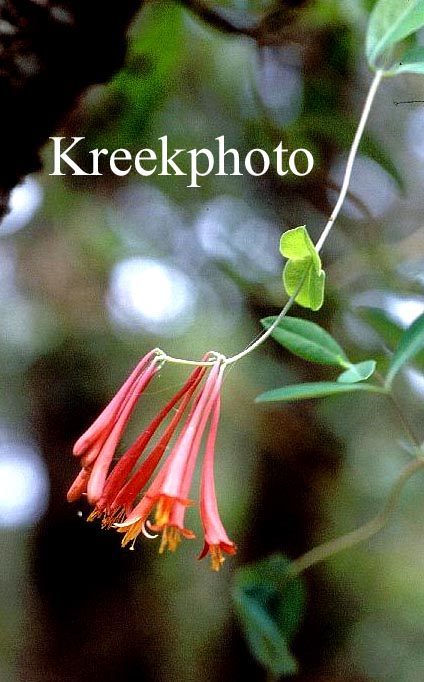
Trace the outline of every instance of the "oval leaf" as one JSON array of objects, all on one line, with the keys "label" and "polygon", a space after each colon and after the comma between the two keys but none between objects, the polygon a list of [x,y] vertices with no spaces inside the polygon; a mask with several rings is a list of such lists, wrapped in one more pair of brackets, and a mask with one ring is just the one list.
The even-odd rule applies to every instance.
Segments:
[{"label": "oval leaf", "polygon": [[378,0],[370,16],[366,40],[366,52],[369,63],[372,67],[376,67],[376,61],[383,53],[394,45],[421,28],[424,24],[424,0]]},{"label": "oval leaf", "polygon": [[298,400],[321,397],[358,391],[364,391],[380,393],[387,392],[382,388],[378,387],[371,384],[363,383],[344,384],[335,382],[313,382],[311,383],[306,383],[286,386],[263,393],[256,398],[255,402],[293,401]]},{"label": "oval leaf", "polygon": [[233,597],[238,617],[251,652],[258,661],[262,665],[274,675],[291,675],[297,673],[297,664],[290,652],[287,643],[272,620],[256,601],[246,596],[242,591],[235,589]]},{"label": "oval leaf", "polygon": [[290,563],[282,554],[275,554],[253,564],[240,568],[236,571],[232,596],[236,614],[253,655],[263,666],[275,676],[290,675],[296,673],[297,665],[289,649],[289,644],[298,628],[305,602],[303,583],[299,576],[287,576],[287,569]]},{"label": "oval leaf", "polygon": [[386,386],[390,386],[395,376],[401,368],[407,362],[420,351],[424,348],[424,312],[414,322],[402,335],[398,346],[392,358],[386,378]]},{"label": "oval leaf", "polygon": [[368,360],[353,365],[339,376],[337,379],[337,382],[343,384],[350,384],[366,380],[373,374],[376,368],[376,360]]},{"label": "oval leaf", "polygon": [[[343,350],[334,338],[317,324],[310,321],[298,318],[286,316],[280,322],[271,335],[275,340],[294,354],[306,360],[319,363],[340,366],[345,368],[350,366],[349,360]],[[260,321],[267,330],[274,322],[276,317],[268,317]]]}]

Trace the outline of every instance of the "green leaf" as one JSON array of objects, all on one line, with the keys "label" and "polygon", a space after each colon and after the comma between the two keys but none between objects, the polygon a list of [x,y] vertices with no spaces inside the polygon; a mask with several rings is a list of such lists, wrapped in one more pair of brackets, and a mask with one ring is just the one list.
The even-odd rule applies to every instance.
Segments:
[{"label": "green leaf", "polygon": [[424,348],[424,312],[414,322],[402,335],[398,346],[392,358],[386,378],[386,387],[390,386],[395,376],[405,363],[406,363],[420,351]]},{"label": "green leaf", "polygon": [[309,235],[306,229],[306,226],[301,226],[287,231],[281,236],[280,243],[280,251],[283,256],[289,259],[295,260],[312,259],[314,267],[318,273],[321,269],[321,260]]},{"label": "green leaf", "polygon": [[286,292],[290,296],[297,294],[295,299],[298,304],[316,311],[321,307],[324,299],[325,274],[321,267],[321,260],[317,251],[304,226],[300,226],[283,234],[280,241],[280,251],[282,255],[289,259],[285,266],[283,273],[283,280]]},{"label": "green leaf", "polygon": [[[155,112],[166,99],[169,88],[180,68],[181,58],[181,45],[184,21],[184,10],[176,4],[165,0],[159,3],[149,3],[144,14],[142,23],[134,33],[134,39],[130,41],[125,67],[120,70],[107,86],[108,91],[113,95],[116,109],[102,114],[110,131],[110,146],[115,145],[115,139],[125,139],[128,149],[132,143],[138,150],[140,146],[140,135],[148,126]],[[104,146],[104,137],[100,137],[98,144]],[[96,124],[98,129],[98,117],[95,117]],[[117,110],[121,112],[120,116],[116,115]]]},{"label": "green leaf", "polygon": [[383,310],[378,308],[364,306],[359,308],[358,309],[359,315],[365,322],[369,324],[382,340],[390,349],[398,345],[402,334],[402,330],[398,324]]},{"label": "green leaf", "polygon": [[401,73],[413,73],[424,74],[424,48],[422,45],[410,48],[405,51],[398,63],[391,67],[390,71],[393,75]]},{"label": "green leaf", "polygon": [[339,376],[336,381],[341,384],[353,384],[357,382],[363,381],[369,378],[374,372],[376,368],[376,360],[367,360],[353,365]]},{"label": "green leaf", "polygon": [[379,0],[374,7],[369,20],[366,41],[366,54],[370,65],[375,68],[377,59],[386,51],[397,43],[418,30],[424,25],[424,0]]},{"label": "green leaf", "polygon": [[287,569],[290,564],[289,560],[281,554],[274,554],[254,564],[242,567],[236,571],[232,595],[235,611],[242,630],[253,655],[269,672],[276,676],[296,674],[297,664],[289,649],[289,645],[297,630],[304,608],[305,597],[303,583],[299,576],[287,576]]},{"label": "green leaf", "polygon": [[[275,340],[294,354],[308,361],[345,367],[349,367],[350,363],[345,353],[338,343],[330,334],[315,323],[310,321],[298,318],[287,316],[280,321],[278,325],[272,333],[272,336]],[[267,329],[275,322],[276,317],[268,317],[261,320],[262,325]]]},{"label": "green leaf", "polygon": [[298,304],[314,311],[319,310],[323,304],[325,283],[325,274],[322,270],[318,275],[311,264],[311,259],[303,259],[295,261],[291,260],[287,262],[283,272],[283,280],[286,292],[289,296],[293,296],[298,290],[295,300]]},{"label": "green leaf", "polygon": [[358,391],[362,391],[382,393],[386,392],[384,389],[367,383],[356,383],[346,384],[334,382],[314,382],[310,383],[306,383],[286,386],[268,391],[258,396],[254,402],[290,401],[321,397]]}]

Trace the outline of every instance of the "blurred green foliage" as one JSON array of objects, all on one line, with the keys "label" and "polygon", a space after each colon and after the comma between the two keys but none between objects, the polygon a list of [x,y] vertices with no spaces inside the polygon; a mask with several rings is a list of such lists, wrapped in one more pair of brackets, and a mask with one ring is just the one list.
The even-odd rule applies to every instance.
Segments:
[{"label": "blurred green foliage", "polygon": [[[305,574],[309,599],[301,620],[301,590],[282,603],[267,567],[360,525],[380,509],[396,476],[410,457],[399,419],[386,399],[363,391],[290,405],[255,406],[254,397],[277,386],[327,381],[331,369],[305,362],[274,342],[234,367],[225,382],[216,469],[216,483],[221,515],[240,552],[216,575],[192,558],[196,551],[182,544],[175,555],[157,557],[157,544],[140,541],[132,554],[120,549],[118,538],[84,522],[85,504],[68,507],[64,495],[77,470],[70,447],[146,350],[157,345],[179,357],[200,357],[210,346],[230,356],[246,346],[260,331],[259,318],[276,314],[284,301],[278,245],[282,231],[306,223],[314,242],[332,210],[343,164],[371,77],[363,54],[370,2],[322,0],[314,2],[226,2],[206,5],[240,29],[230,32],[177,3],[149,2],[132,27],[126,66],[109,84],[88,90],[57,134],[85,136],[81,156],[94,147],[138,149],[153,146],[166,133],[175,148],[209,147],[219,134],[242,154],[257,146],[270,151],[281,141],[288,148],[306,147],[314,153],[315,169],[308,177],[287,179],[272,172],[261,178],[208,175],[199,189],[187,188],[186,177],[51,177],[51,145],[44,150],[45,172],[34,177],[43,192],[43,204],[19,230],[0,227],[0,440],[13,460],[15,443],[23,440],[38,450],[47,466],[51,489],[48,511],[23,525],[2,523],[0,678],[10,681],[110,682],[149,679],[193,681],[264,679],[264,671],[251,656],[231,607],[232,589],[245,590],[244,579],[265,583],[251,589],[260,618],[268,618],[268,597],[277,594],[276,639],[284,632],[299,666],[295,682],[421,682],[423,666],[422,487],[420,479],[410,481],[391,527],[373,540]],[[327,301],[317,314],[297,308],[293,314],[318,323],[335,337],[350,359],[374,358],[384,374],[403,331],[423,310],[423,118],[420,104],[393,105],[395,101],[424,99],[424,83],[412,74],[382,84],[359,157],[346,206],[321,256],[327,275]],[[395,392],[418,438],[422,439],[423,353],[394,380]],[[183,368],[170,368],[160,386],[149,393],[148,406],[133,418],[129,441],[186,375]],[[260,25],[256,40],[248,33]]]},{"label": "blurred green foliage", "polygon": [[236,612],[252,652],[270,673],[278,678],[282,676],[291,675],[297,672],[297,665],[289,650],[289,644],[297,632],[304,605],[305,599],[303,583],[299,576],[289,576],[287,572],[290,563],[284,555],[274,554],[254,564],[239,568],[235,575],[233,597]]}]

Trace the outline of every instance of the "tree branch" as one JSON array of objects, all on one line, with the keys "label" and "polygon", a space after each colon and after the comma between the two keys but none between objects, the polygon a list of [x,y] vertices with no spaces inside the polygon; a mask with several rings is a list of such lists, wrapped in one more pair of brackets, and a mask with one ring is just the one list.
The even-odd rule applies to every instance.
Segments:
[{"label": "tree branch", "polygon": [[122,0],[118,3],[107,3],[102,0],[62,0],[60,4],[49,3],[45,0],[0,0],[0,128],[2,136],[0,170],[0,218],[6,212],[9,193],[26,175],[39,169],[41,165],[39,155],[40,149],[54,132],[62,119],[74,106],[80,94],[90,85],[107,81],[123,64],[126,48],[126,33],[130,22],[143,0]]}]

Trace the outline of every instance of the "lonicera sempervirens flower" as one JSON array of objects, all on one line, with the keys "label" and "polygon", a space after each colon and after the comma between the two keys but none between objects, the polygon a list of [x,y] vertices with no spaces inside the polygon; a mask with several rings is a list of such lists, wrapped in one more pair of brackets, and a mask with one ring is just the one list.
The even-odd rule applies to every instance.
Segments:
[{"label": "lonicera sempervirens flower", "polygon": [[89,503],[96,504],[101,495],[107,474],[117,446],[139,398],[161,366],[160,353],[155,349],[143,357],[131,374],[108,405],[94,422],[75,443],[72,454],[80,458],[82,469],[68,492],[68,501],[73,501],[79,498],[82,494],[86,493]]},{"label": "lonicera sempervirens flower", "polygon": [[[88,520],[102,516],[102,527],[113,528],[124,534],[122,545],[132,544],[141,532],[151,538],[148,530],[163,533],[159,552],[167,548],[174,552],[182,536],[194,539],[194,533],[185,526],[185,512],[193,502],[189,497],[194,472],[204,434],[208,430],[201,479],[200,502],[200,514],[205,536],[204,547],[199,559],[210,552],[213,569],[218,571],[224,560],[222,553],[235,554],[235,545],[229,540],[219,516],[216,499],[213,468],[215,444],[220,408],[220,392],[224,370],[223,357],[210,352],[202,359],[211,363],[210,367],[198,366],[177,394],[170,400],[113,467],[111,465],[115,449],[138,398],[163,363],[164,355],[157,351],[152,351],[140,363],[102,414],[77,442],[73,453],[81,457],[82,470],[67,494],[71,502],[86,493],[89,501],[95,507]],[[138,462],[154,435],[171,412],[173,417],[139,466]],[[151,479],[179,426],[180,428],[169,454],[155,478]]]}]

